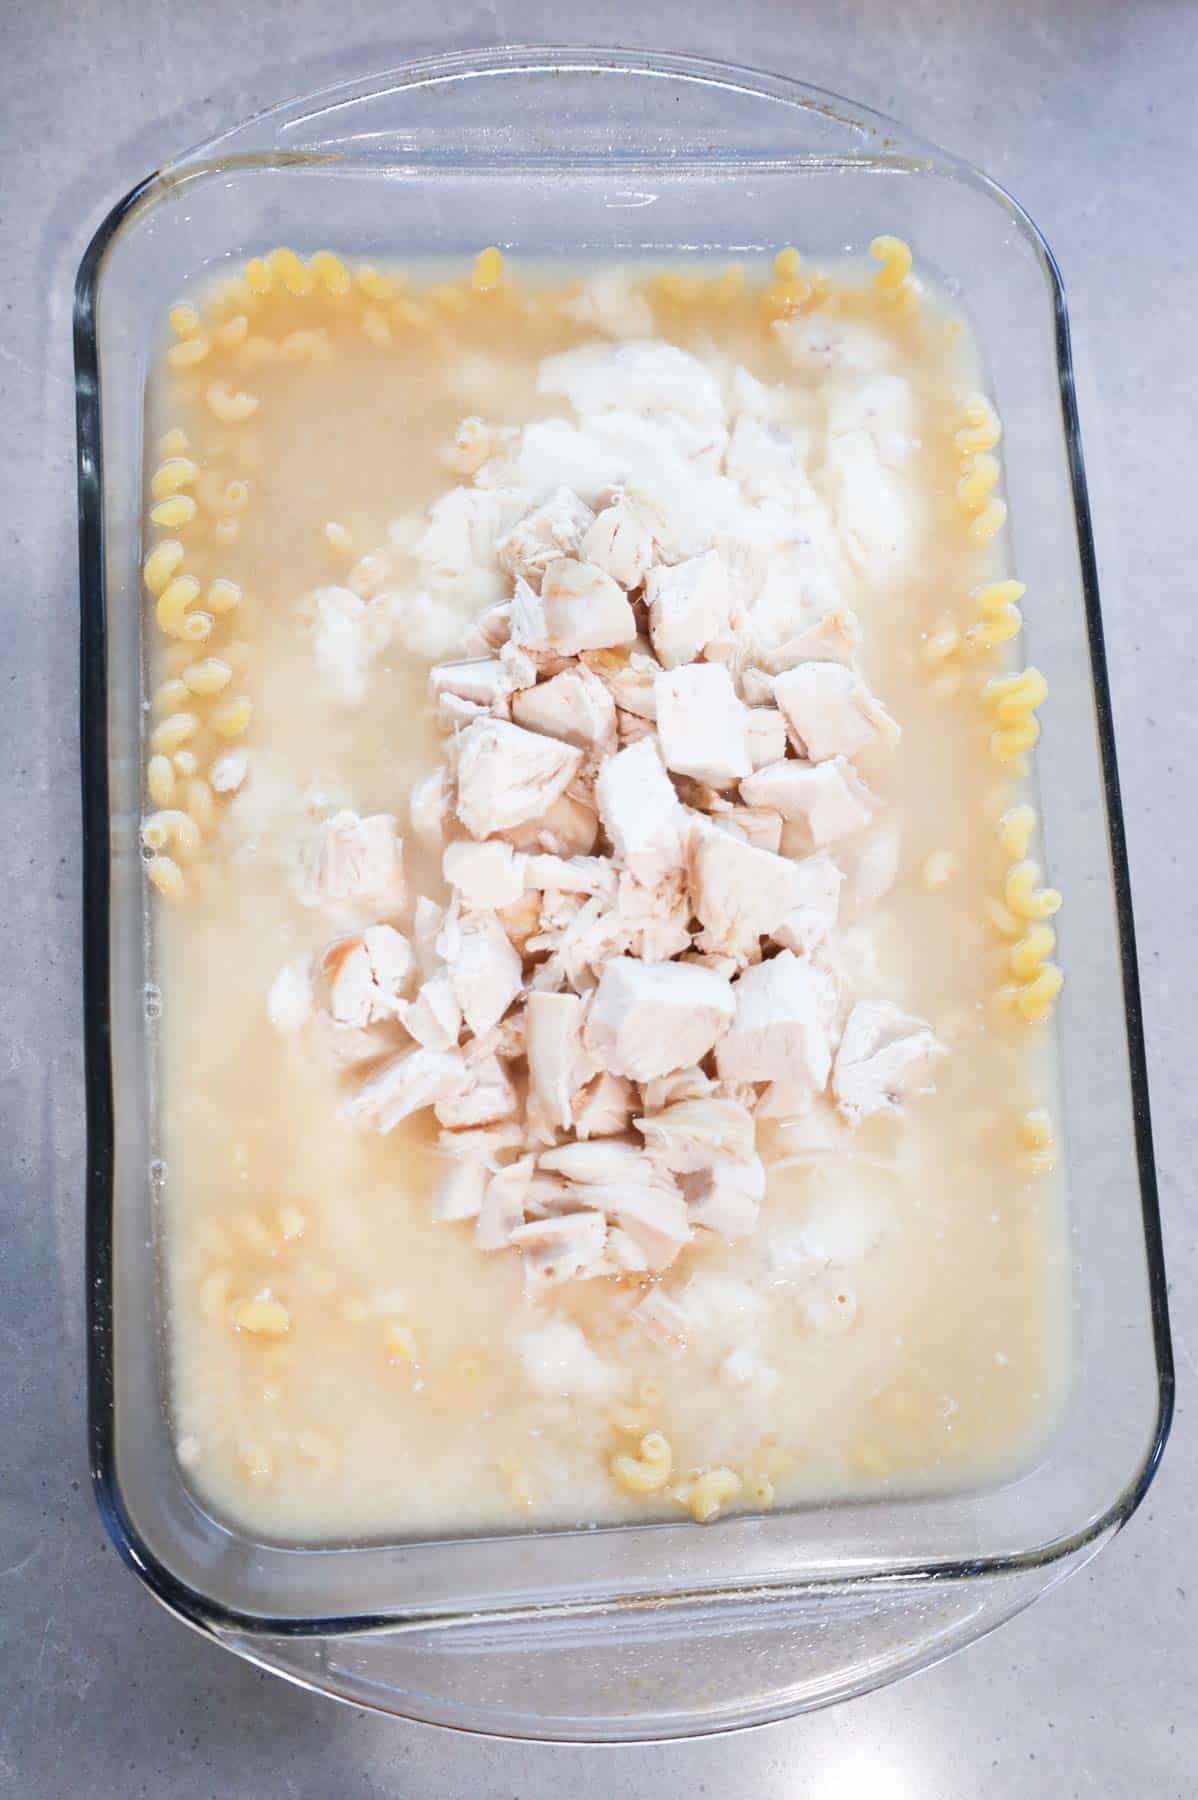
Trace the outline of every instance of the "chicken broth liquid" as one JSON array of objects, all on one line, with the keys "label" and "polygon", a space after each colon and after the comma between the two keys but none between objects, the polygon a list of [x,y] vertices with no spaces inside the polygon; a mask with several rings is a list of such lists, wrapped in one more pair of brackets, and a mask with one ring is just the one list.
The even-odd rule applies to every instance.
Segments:
[{"label": "chicken broth liquid", "polygon": [[[149,836],[182,881],[153,902],[164,1269],[173,1413],[180,1459],[205,1506],[268,1539],[308,1543],[689,1516],[887,1492],[924,1494],[1002,1482],[1041,1452],[1067,1380],[1067,1249],[1052,1144],[1052,1063],[1046,1030],[1018,1008],[1034,964],[1013,982],[1006,873],[1031,847],[1010,841],[1011,812],[1025,797],[1017,758],[996,762],[984,683],[1007,669],[1004,650],[970,654],[979,584],[997,579],[997,552],[970,532],[991,496],[958,493],[978,368],[963,324],[910,282],[878,287],[860,267],[802,276],[784,264],[772,285],[617,276],[539,282],[395,279],[268,280],[197,292],[150,384],[148,486],[165,462],[146,504],[193,498],[147,526],[147,546],[176,541],[213,622],[203,644],[155,631],[150,597],[149,689],[173,682],[147,728],[190,717],[155,741],[157,801],[200,822]],[[668,1267],[530,1284],[525,1253],[477,1248],[474,1218],[434,1220],[447,1134],[426,1105],[385,1133],[342,1108],[408,1036],[398,1022],[337,1023],[318,970],[327,945],[383,918],[412,940],[415,897],[446,901],[438,853],[409,823],[409,796],[465,725],[430,704],[429,665],[480,651],[470,625],[513,590],[494,553],[495,518],[429,542],[430,510],[455,487],[524,492],[503,530],[561,485],[598,511],[619,483],[653,485],[657,448],[636,438],[681,416],[618,385],[628,344],[676,345],[711,378],[724,423],[678,426],[680,466],[721,481],[737,443],[739,502],[782,522],[757,559],[799,556],[759,584],[760,634],[775,645],[835,606],[857,614],[859,670],[902,731],[901,743],[868,742],[852,759],[879,804],[869,824],[826,845],[843,876],[837,925],[820,951],[850,999],[883,1000],[931,1028],[937,1049],[926,1081],[852,1116],[828,1089],[796,1116],[755,1118],[766,1192],[743,1236],[695,1227]],[[407,893],[375,908],[327,902],[310,862],[323,825],[345,813],[396,816]],[[589,415],[542,374],[547,358],[586,346],[617,357],[592,408],[623,409],[587,470]],[[682,554],[699,553],[713,492],[674,485]],[[234,671],[219,693],[193,692],[194,666],[208,658]],[[240,603],[218,612],[204,598],[214,580],[236,583]],[[530,423],[557,420],[583,435],[529,443]],[[663,1325],[640,1309],[656,1293],[674,1304]],[[797,481],[805,496],[798,526],[786,511]],[[520,1055],[504,1064],[523,1095]]]}]

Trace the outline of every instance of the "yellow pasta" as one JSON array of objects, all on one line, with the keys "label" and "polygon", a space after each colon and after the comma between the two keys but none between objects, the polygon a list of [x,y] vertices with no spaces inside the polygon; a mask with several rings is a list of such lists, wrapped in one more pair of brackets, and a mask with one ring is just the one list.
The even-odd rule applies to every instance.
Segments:
[{"label": "yellow pasta", "polygon": [[925,860],[922,871],[923,886],[929,891],[936,891],[946,886],[959,871],[960,861],[955,852],[947,849],[941,849],[930,854]]},{"label": "yellow pasta", "polygon": [[279,248],[270,252],[266,260],[270,273],[280,281],[289,293],[296,296],[305,296],[311,293],[315,285],[315,279],[311,271],[294,251],[286,248]]},{"label": "yellow pasta", "polygon": [[471,287],[475,293],[486,294],[495,290],[502,283],[504,271],[504,261],[501,251],[495,246],[489,246],[477,256],[471,279]]},{"label": "yellow pasta", "polygon": [[345,296],[352,288],[352,279],[344,261],[326,249],[315,253],[309,260],[309,267],[313,275],[327,294],[336,298]]},{"label": "yellow pasta", "polygon": [[229,382],[221,380],[211,383],[206,390],[206,403],[210,411],[224,423],[240,423],[252,416],[258,409],[260,402],[258,397],[241,390],[234,390]]},{"label": "yellow pasta", "polygon": [[1015,1005],[1022,1017],[1030,1023],[1041,1023],[1049,1015],[1053,1002],[1061,990],[1064,980],[1063,972],[1055,964],[1045,963],[1032,981],[1019,988],[1015,996]]},{"label": "yellow pasta", "polygon": [[414,301],[400,300],[393,310],[393,317],[397,322],[419,331],[427,330],[433,322],[429,311]]},{"label": "yellow pasta", "polygon": [[170,308],[168,314],[169,323],[178,338],[182,340],[193,338],[200,331],[201,323],[200,315],[196,308],[189,303],[181,302]]},{"label": "yellow pasta", "polygon": [[1035,810],[1028,804],[1021,804],[1004,812],[999,821],[999,840],[1003,850],[1012,861],[1019,861],[1026,858],[1037,822]]},{"label": "yellow pasta", "polygon": [[230,546],[236,543],[239,539],[241,528],[239,520],[233,517],[219,519],[214,526],[215,535],[223,546]]},{"label": "yellow pasta", "polygon": [[310,329],[300,329],[292,332],[281,341],[279,348],[282,359],[294,363],[303,363],[327,360],[331,353],[328,335],[322,328]]},{"label": "yellow pasta", "polygon": [[993,711],[1001,724],[1018,724],[1043,703],[1049,691],[1047,680],[1037,668],[1030,665],[1019,674],[995,678],[988,682],[982,696]]},{"label": "yellow pasta", "polygon": [[943,663],[953,656],[961,645],[961,634],[959,625],[951,613],[946,613],[941,616],[933,630],[925,638],[920,651],[921,660],[927,667],[935,667]]},{"label": "yellow pasta", "polygon": [[242,734],[249,727],[253,714],[252,702],[246,696],[241,696],[215,707],[209,721],[213,731],[223,738],[232,738]]},{"label": "yellow pasta", "polygon": [[179,575],[169,582],[159,595],[156,611],[157,620],[162,630],[172,637],[194,636],[188,629],[188,612],[200,596],[200,583],[196,577],[189,575]]},{"label": "yellow pasta", "polygon": [[190,690],[181,678],[173,677],[164,682],[154,693],[152,702],[154,711],[160,714],[167,714],[187,709],[190,698]]},{"label": "yellow pasta", "polygon": [[205,598],[205,604],[210,611],[219,616],[231,612],[241,604],[243,597],[243,591],[237,583],[225,578],[216,578],[209,585]]},{"label": "yellow pasta", "polygon": [[157,854],[152,856],[146,866],[147,878],[159,893],[170,900],[181,900],[186,894],[186,882],[179,864],[168,856]]},{"label": "yellow pasta", "polygon": [[1051,1117],[1044,1108],[1026,1110],[1019,1122],[1019,1136],[1022,1146],[1017,1158],[1018,1166],[1028,1173],[1036,1175],[1050,1174],[1056,1165],[1057,1157],[1056,1139]]},{"label": "yellow pasta", "polygon": [[175,795],[175,773],[171,760],[164,754],[157,754],[150,757],[147,767],[147,789],[149,796],[155,807],[160,809],[169,807]]},{"label": "yellow pasta", "polygon": [[780,282],[795,282],[799,279],[801,270],[801,256],[797,249],[791,246],[780,251],[775,258],[774,271],[776,279]]},{"label": "yellow pasta", "polygon": [[164,540],[148,553],[143,565],[143,579],[146,587],[152,595],[159,597],[181,567],[185,556],[184,546],[178,540]]},{"label": "yellow pasta", "polygon": [[175,773],[185,779],[189,779],[198,773],[199,761],[194,751],[185,747],[174,752],[171,761]]},{"label": "yellow pasta", "polygon": [[190,449],[189,439],[181,427],[174,427],[169,430],[158,440],[157,449],[160,456],[166,458],[183,455]]},{"label": "yellow pasta", "polygon": [[206,780],[197,776],[188,781],[185,798],[185,804],[187,813],[203,833],[210,833],[216,823],[216,804],[212,789]]},{"label": "yellow pasta", "polygon": [[1041,735],[1041,729],[1035,718],[1029,715],[1018,724],[999,729],[992,733],[989,741],[992,754],[999,763],[1024,770],[1023,753],[1035,747]]},{"label": "yellow pasta", "polygon": [[150,738],[151,750],[156,754],[170,754],[190,739],[198,729],[199,720],[193,713],[181,712],[165,718],[155,729]]},{"label": "yellow pasta", "polygon": [[141,833],[142,842],[147,849],[156,852],[172,848],[184,858],[194,855],[201,846],[201,829],[189,813],[174,809],[163,809],[152,814],[144,820]]},{"label": "yellow pasta", "polygon": [[240,313],[223,323],[216,332],[216,341],[222,348],[235,348],[243,344],[249,336],[249,319],[246,314]]},{"label": "yellow pasta", "polygon": [[383,1340],[384,1348],[389,1358],[394,1361],[412,1362],[417,1360],[417,1343],[415,1335],[410,1326],[399,1320],[390,1319],[383,1326]]},{"label": "yellow pasta", "polygon": [[963,457],[994,449],[1002,439],[1002,426],[998,415],[986,396],[977,393],[969,396],[964,407],[965,424],[955,435],[954,444]]},{"label": "yellow pasta", "polygon": [[1042,921],[1054,915],[1061,907],[1062,897],[1057,890],[1039,888],[1040,868],[1034,861],[1023,860],[1008,869],[1004,885],[1004,899],[1009,912],[1017,918],[1032,921]]},{"label": "yellow pasta", "polygon": [[330,547],[343,556],[352,556],[354,551],[353,540],[348,530],[342,525],[334,521],[328,521],[324,527],[324,535]]},{"label": "yellow pasta", "polygon": [[285,1306],[266,1292],[252,1298],[234,1303],[230,1311],[230,1318],[235,1329],[260,1336],[279,1337],[286,1335],[290,1328],[291,1321],[289,1312]]},{"label": "yellow pasta", "polygon": [[987,918],[999,935],[1009,939],[1017,938],[1023,930],[1023,923],[1003,903],[992,897],[986,900],[984,904]]},{"label": "yellow pasta", "polygon": [[692,1516],[698,1523],[706,1523],[714,1519],[728,1502],[738,1496],[742,1487],[741,1477],[732,1469],[725,1467],[715,1467],[701,1474],[690,1487],[688,1503]]},{"label": "yellow pasta", "polygon": [[670,1444],[660,1433],[650,1432],[640,1440],[638,1457],[620,1453],[611,1459],[610,1469],[613,1479],[626,1491],[633,1494],[643,1494],[656,1491],[664,1487],[670,1477],[672,1466],[672,1453]]},{"label": "yellow pasta", "polygon": [[468,296],[458,287],[448,283],[435,284],[427,290],[427,300],[430,306],[449,315],[460,316],[468,310]]},{"label": "yellow pasta", "polygon": [[183,671],[182,679],[185,689],[196,695],[209,696],[221,691],[231,681],[233,674],[232,666],[220,658],[208,657],[189,664]]},{"label": "yellow pasta", "polygon": [[391,348],[393,341],[391,326],[386,316],[379,308],[371,306],[364,309],[360,322],[360,328],[363,335],[378,348]]},{"label": "yellow pasta", "polygon": [[895,236],[881,235],[873,239],[870,246],[870,256],[881,265],[875,279],[875,286],[883,292],[896,293],[909,278],[913,260],[910,248],[905,241]]},{"label": "yellow pasta", "polygon": [[166,361],[171,368],[177,371],[194,367],[207,358],[212,349],[212,342],[206,334],[201,333],[174,345],[166,351]]},{"label": "yellow pasta", "polygon": [[992,497],[972,519],[968,528],[968,535],[974,543],[981,545],[989,542],[1003,529],[1007,518],[1007,508],[1004,501]]},{"label": "yellow pasta", "polygon": [[245,278],[248,289],[252,294],[262,296],[270,293],[274,286],[273,274],[266,261],[260,257],[254,257],[248,261],[245,271]]},{"label": "yellow pasta", "polygon": [[710,284],[710,293],[713,300],[722,305],[729,305],[739,300],[744,294],[747,284],[746,272],[740,265],[732,265]]},{"label": "yellow pasta", "polygon": [[184,456],[169,456],[159,465],[151,479],[151,493],[156,500],[175,494],[195,483],[200,471],[194,461]]},{"label": "yellow pasta", "polygon": [[176,529],[192,522],[197,514],[197,505],[195,500],[187,495],[179,494],[162,499],[151,508],[150,519],[154,524],[167,528]]},{"label": "yellow pasta", "polygon": [[975,456],[970,460],[957,486],[957,495],[960,503],[972,512],[979,511],[986,503],[1000,479],[1001,469],[999,462],[993,455],[983,453]]},{"label": "yellow pasta", "polygon": [[1010,971],[1017,981],[1024,982],[1032,980],[1039,972],[1043,964],[1052,954],[1056,946],[1056,934],[1052,927],[1042,921],[1033,924],[1012,947],[1009,956]]},{"label": "yellow pasta", "polygon": [[281,350],[279,344],[266,336],[256,335],[247,338],[242,345],[236,360],[239,367],[249,371],[264,365],[278,362],[281,358]]},{"label": "yellow pasta", "polygon": [[397,289],[397,283],[371,265],[361,265],[354,271],[353,280],[358,289],[368,298],[377,302],[385,303],[394,299]]}]

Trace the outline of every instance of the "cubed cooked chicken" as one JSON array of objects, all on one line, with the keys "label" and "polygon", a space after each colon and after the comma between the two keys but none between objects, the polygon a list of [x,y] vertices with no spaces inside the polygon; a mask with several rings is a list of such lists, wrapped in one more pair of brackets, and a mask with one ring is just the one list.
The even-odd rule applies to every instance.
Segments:
[{"label": "cubed cooked chicken", "polygon": [[692,664],[660,674],[656,679],[657,727],[662,756],[669,770],[707,783],[721,789],[752,773],[753,764],[748,735],[749,710],[739,698],[727,669],[717,664]]},{"label": "cubed cooked chicken", "polygon": [[690,663],[729,625],[733,604],[732,574],[717,551],[713,550],[671,566],[652,569],[645,582],[645,597],[649,606],[650,634],[656,656],[664,668],[671,669]]},{"label": "cubed cooked chicken", "polygon": [[831,1034],[838,996],[832,975],[786,950],[744,971],[732,985],[736,1015],[715,1049],[721,1079],[751,1083],[788,1078],[805,1080],[817,1093],[825,1087],[831,1066]]},{"label": "cubed cooked chicken", "polygon": [[655,740],[645,739],[607,759],[598,777],[595,791],[600,815],[617,860],[644,884],[652,885],[683,866],[687,833],[686,815],[667,776]]},{"label": "cubed cooked chicken", "polygon": [[888,1002],[858,1002],[850,1012],[836,1056],[832,1082],[832,1092],[844,1116],[853,1123],[877,1111],[896,1111],[907,1097],[931,1091],[930,1068],[935,1059],[947,1053],[926,1023],[908,1016]]},{"label": "cubed cooked chicken", "polygon": [[602,1069],[640,1081],[692,1064],[708,1053],[732,1021],[735,1008],[729,983],[708,971],[678,963],[644,964],[633,957],[615,957],[605,964],[586,1024],[585,1043]]},{"label": "cubed cooked chicken", "polygon": [[577,748],[508,722],[490,719],[472,724],[462,733],[457,754],[456,813],[473,837],[480,839],[543,816],[573,780],[583,756]]},{"label": "cubed cooked chicken", "polygon": [[740,784],[741,795],[749,805],[775,808],[784,820],[803,825],[811,848],[822,847],[859,832],[873,820],[879,807],[875,797],[846,758],[834,757],[817,765],[791,759],[757,770]]},{"label": "cubed cooked chicken", "polygon": [[851,758],[877,740],[893,747],[901,734],[895,722],[852,670],[836,662],[803,662],[775,677],[774,693],[778,706],[787,719],[797,751],[813,763],[836,757]]},{"label": "cubed cooked chicken", "polygon": [[567,487],[559,487],[547,501],[527,513],[496,545],[496,555],[502,567],[536,586],[550,564],[560,558],[578,554],[581,541],[594,519],[592,510]]},{"label": "cubed cooked chicken", "polygon": [[563,558],[549,564],[544,573],[541,590],[541,603],[547,643],[557,654],[570,655],[632,643],[638,635],[634,613],[623,589],[598,566]]}]

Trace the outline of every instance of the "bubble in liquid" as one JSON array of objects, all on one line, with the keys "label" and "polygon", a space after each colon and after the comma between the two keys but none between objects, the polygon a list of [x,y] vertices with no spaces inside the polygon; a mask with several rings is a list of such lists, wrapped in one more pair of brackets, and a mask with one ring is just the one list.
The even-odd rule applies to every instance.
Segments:
[{"label": "bubble in liquid", "polygon": [[168,1165],[163,1159],[153,1159],[149,1166],[149,1173],[151,1184],[155,1189],[161,1189],[165,1184],[168,1172]]},{"label": "bubble in liquid", "polygon": [[162,1006],[162,997],[160,988],[155,983],[147,983],[144,989],[144,1003],[145,1015],[148,1020],[156,1019],[161,1016]]}]

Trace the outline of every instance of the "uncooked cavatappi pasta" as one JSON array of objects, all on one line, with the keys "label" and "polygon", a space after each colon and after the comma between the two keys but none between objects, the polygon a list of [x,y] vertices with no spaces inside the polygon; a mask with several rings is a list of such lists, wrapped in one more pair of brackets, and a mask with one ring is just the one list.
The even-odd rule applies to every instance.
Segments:
[{"label": "uncooked cavatappi pasta", "polygon": [[143,838],[161,1014],[156,1030],[171,1402],[179,1457],[203,1505],[272,1540],[311,1543],[650,1519],[692,1521],[878,1493],[925,1494],[1000,1483],[1041,1451],[1067,1380],[1066,1261],[1049,1020],[1062,979],[1031,778],[1046,682],[1021,656],[1023,619],[1037,604],[1006,567],[1001,426],[964,325],[917,278],[907,246],[883,236],[868,259],[816,268],[792,248],[758,268],[523,270],[489,248],[470,267],[399,271],[281,249],[179,298],[150,390],[144,561],[149,681]]}]

